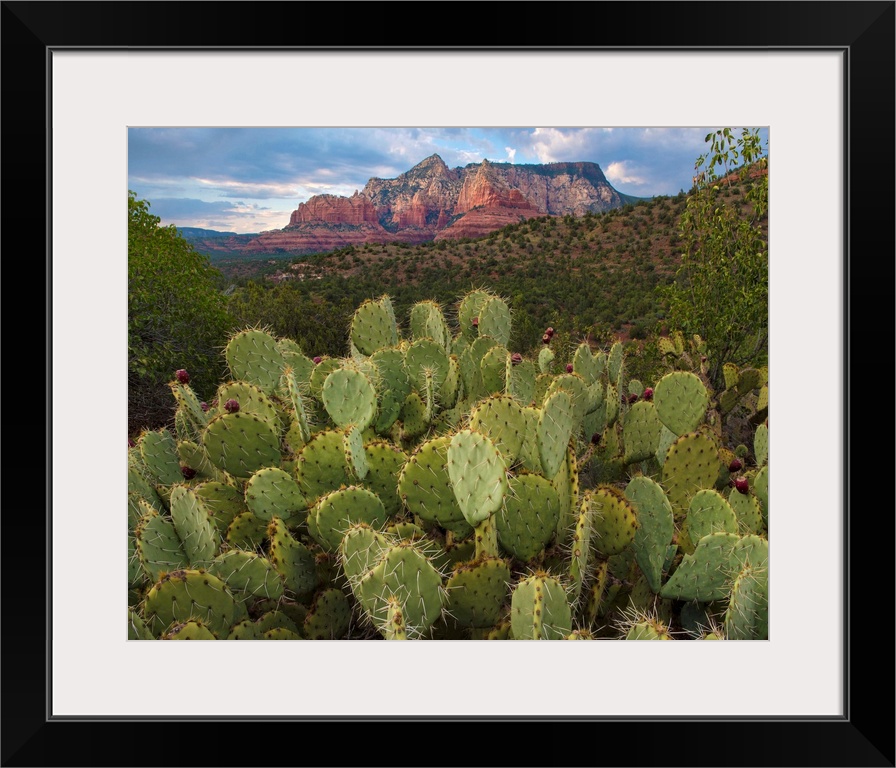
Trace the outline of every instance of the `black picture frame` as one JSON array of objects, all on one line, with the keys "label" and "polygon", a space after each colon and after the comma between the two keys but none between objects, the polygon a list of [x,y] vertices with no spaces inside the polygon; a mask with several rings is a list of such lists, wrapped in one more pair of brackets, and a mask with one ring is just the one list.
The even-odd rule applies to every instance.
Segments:
[{"label": "black picture frame", "polygon": [[[43,400],[48,404],[66,373],[50,369],[50,269],[49,217],[50,54],[57,49],[169,48],[202,49],[373,47],[369,30],[383,30],[374,46],[410,50],[397,19],[409,13],[420,25],[420,49],[436,47],[533,50],[541,48],[701,49],[756,48],[843,51],[848,98],[845,131],[846,180],[844,371],[819,360],[819,370],[807,371],[806,386],[821,386],[825,377],[843,376],[845,399],[819,418],[844,418],[847,442],[841,467],[836,445],[819,452],[819,478],[805,478],[810,485],[834,470],[844,472],[845,537],[844,718],[544,718],[408,719],[324,718],[300,724],[269,718],[212,719],[52,718],[48,716],[48,601],[51,504],[89,510],[89,489],[72,489],[71,499],[50,498],[52,411],[47,405],[45,428],[34,446],[19,443],[17,428],[8,431],[7,504],[0,522],[5,599],[2,652],[2,766],[310,765],[332,749],[327,765],[560,765],[894,766],[893,612],[892,605],[894,520],[891,488],[877,477],[879,454],[893,438],[879,435],[880,411],[890,412],[889,371],[878,368],[893,352],[879,349],[880,327],[892,328],[894,231],[894,2],[604,2],[491,4],[419,3],[2,2],[3,206],[8,265],[18,263],[23,233],[31,254],[44,249],[44,259],[27,256],[27,279],[34,287],[34,265],[42,262],[46,298]],[[43,410],[21,391],[33,387],[34,319],[7,326],[7,359],[14,362],[7,402],[27,400],[29,414]],[[821,556],[817,573],[806,574],[806,589],[833,589]],[[815,632],[837,632],[820,617],[806,617],[806,643]],[[104,575],[88,572],[72,575],[72,589],[88,591],[90,581]],[[32,491],[42,486],[48,503],[43,514]],[[133,669],[135,696],[144,682],[144,671]],[[190,692],[199,705],[215,690]],[[442,22],[424,25],[423,7]],[[531,23],[549,13],[561,24]],[[248,683],[263,691],[265,672]],[[664,695],[662,681],[646,695]],[[194,754],[185,753],[179,745],[195,745]],[[13,271],[16,286],[26,271]],[[35,458],[47,472],[32,470]],[[429,685],[439,671],[427,670]]]}]

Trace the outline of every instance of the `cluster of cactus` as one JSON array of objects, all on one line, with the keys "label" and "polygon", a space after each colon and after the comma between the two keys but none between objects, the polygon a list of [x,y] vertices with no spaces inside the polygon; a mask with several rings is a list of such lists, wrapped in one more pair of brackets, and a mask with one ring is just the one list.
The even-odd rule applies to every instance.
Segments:
[{"label": "cluster of cactus", "polygon": [[230,375],[210,405],[199,401],[182,370],[170,384],[177,406],[172,428],[144,432],[128,451],[128,637],[138,639],[763,639],[768,637],[768,436],[766,423],[755,430],[755,467],[747,468],[750,451],[726,448],[719,405],[700,375],[673,369],[649,387],[627,378],[622,344],[595,351],[584,341],[561,366],[554,358],[548,333],[536,361],[511,351],[511,313],[504,299],[484,289],[465,294],[449,314],[431,300],[414,305],[402,330],[389,297],[365,301],[354,314],[345,358],[310,357],[294,342],[253,327],[233,334],[224,350]]}]

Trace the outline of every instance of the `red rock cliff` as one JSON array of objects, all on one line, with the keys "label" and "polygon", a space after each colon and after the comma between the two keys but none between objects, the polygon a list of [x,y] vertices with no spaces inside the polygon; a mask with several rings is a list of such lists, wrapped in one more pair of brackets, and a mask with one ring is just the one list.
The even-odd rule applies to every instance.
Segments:
[{"label": "red rock cliff", "polygon": [[485,236],[492,231],[521,220],[544,215],[583,215],[589,211],[599,212],[622,206],[628,200],[610,185],[597,164],[588,162],[517,165],[485,161],[451,169],[435,154],[393,179],[370,178],[363,190],[349,197],[318,195],[299,205],[283,230],[264,233],[245,244],[244,249],[249,252],[286,252],[301,253],[330,250],[348,245],[396,241],[416,243],[437,239]]},{"label": "red rock cliff", "polygon": [[379,220],[375,206],[366,198],[356,193],[351,197],[342,197],[334,195],[320,195],[312,197],[305,203],[301,203],[297,210],[293,212],[290,218],[289,226],[294,226],[310,223],[346,224],[355,226],[367,223],[377,224]]}]

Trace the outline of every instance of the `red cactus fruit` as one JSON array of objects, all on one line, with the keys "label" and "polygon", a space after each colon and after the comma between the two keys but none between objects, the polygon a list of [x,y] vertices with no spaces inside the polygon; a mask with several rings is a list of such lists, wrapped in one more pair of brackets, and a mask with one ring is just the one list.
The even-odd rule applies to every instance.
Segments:
[{"label": "red cactus fruit", "polygon": [[521,363],[523,359],[521,353],[513,353],[511,356],[511,361],[512,365],[517,365]]},{"label": "red cactus fruit", "polygon": [[592,444],[597,445],[600,441],[600,433],[594,432],[591,437],[590,441]]},{"label": "red cactus fruit", "polygon": [[203,401],[201,403],[200,401],[200,406],[203,411],[203,412],[207,412],[209,410],[209,406],[207,402]]},{"label": "red cactus fruit", "polygon": [[237,400],[233,399],[228,399],[224,405],[224,409],[229,413],[235,413],[240,410],[240,406]]},{"label": "red cactus fruit", "polygon": [[545,344],[549,344],[551,339],[550,335],[546,333],[545,333],[542,338],[542,343]]},{"label": "red cactus fruit", "polygon": [[636,403],[639,398],[639,396],[635,393],[631,393],[628,398],[629,405],[630,404]]},{"label": "red cactus fruit", "polygon": [[178,369],[175,373],[176,378],[178,382],[185,385],[189,383],[190,379],[188,372],[184,369]]},{"label": "red cactus fruit", "polygon": [[472,326],[474,327],[478,327],[479,323],[479,319],[478,316],[472,319]]},{"label": "red cactus fruit", "polygon": [[548,327],[545,332],[548,336],[553,337],[555,331],[553,327]]},{"label": "red cactus fruit", "polygon": [[322,362],[322,358],[319,356],[315,356],[313,359],[313,363],[315,364],[319,364]]},{"label": "red cactus fruit", "polygon": [[196,473],[196,470],[188,466],[182,465],[181,468],[181,473],[186,480],[189,480],[195,477]]},{"label": "red cactus fruit", "polygon": [[743,466],[742,462],[737,457],[733,458],[728,467],[729,472],[737,472],[741,470]]},{"label": "red cactus fruit", "polygon": [[746,478],[742,476],[738,476],[734,481],[734,486],[740,493],[745,495],[749,493],[749,484]]},{"label": "red cactus fruit", "polygon": [[653,396],[654,390],[648,386],[643,392],[642,396],[645,401],[651,401]]},{"label": "red cactus fruit", "polygon": [[566,367],[566,372],[569,373],[573,373],[574,368],[572,364],[567,364]]}]

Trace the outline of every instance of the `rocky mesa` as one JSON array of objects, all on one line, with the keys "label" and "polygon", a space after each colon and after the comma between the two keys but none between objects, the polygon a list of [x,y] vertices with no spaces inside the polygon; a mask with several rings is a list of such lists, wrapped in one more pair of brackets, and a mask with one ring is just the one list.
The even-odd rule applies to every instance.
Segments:
[{"label": "rocky mesa", "polygon": [[356,191],[352,196],[318,195],[299,205],[285,228],[263,233],[242,244],[241,250],[250,253],[287,253],[300,254],[327,251],[350,245],[399,241],[414,244],[434,240],[482,237],[497,229],[526,219],[548,215],[583,215],[589,212],[602,212],[639,199],[619,193],[610,185],[598,164],[591,162],[563,162],[543,164],[476,163],[450,169],[438,154],[434,154],[393,179],[371,178],[360,192]]}]

